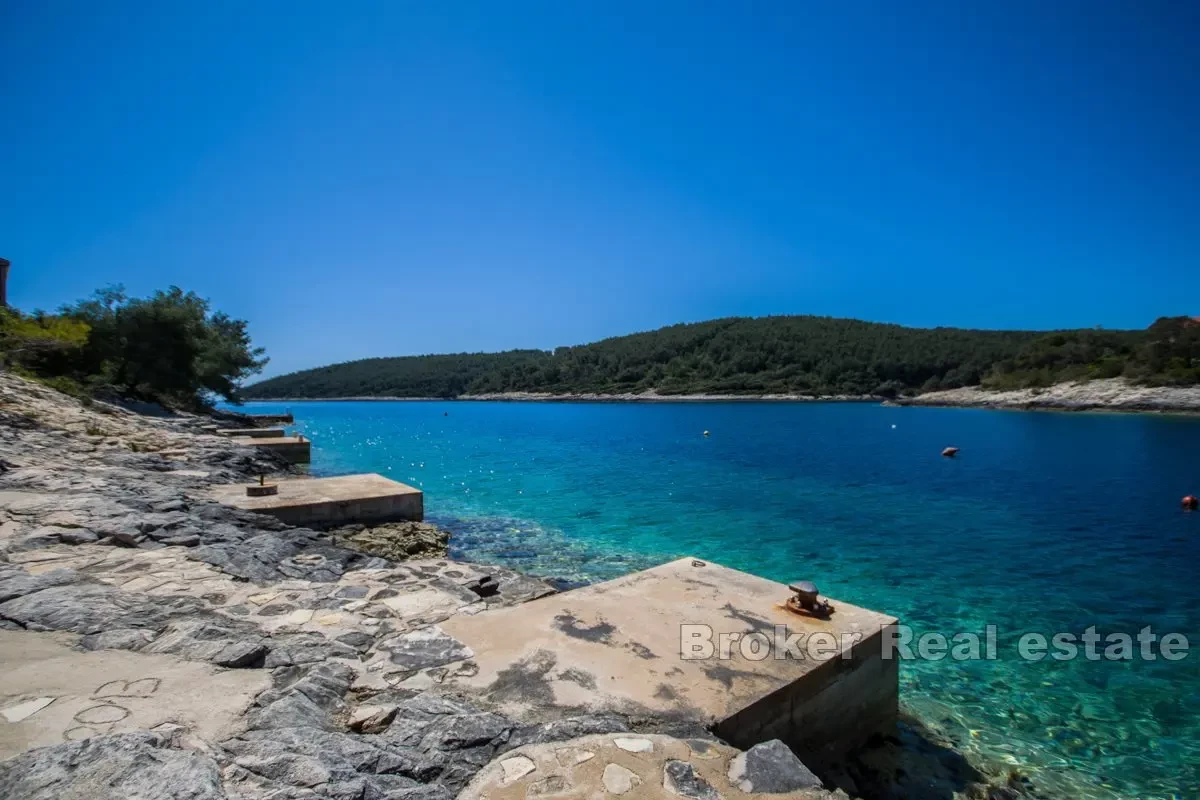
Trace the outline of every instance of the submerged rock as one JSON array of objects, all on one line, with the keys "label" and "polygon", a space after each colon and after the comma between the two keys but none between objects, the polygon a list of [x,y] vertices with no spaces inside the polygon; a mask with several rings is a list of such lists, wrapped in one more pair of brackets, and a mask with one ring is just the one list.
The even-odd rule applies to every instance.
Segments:
[{"label": "submerged rock", "polygon": [[432,558],[446,556],[450,533],[434,525],[422,522],[393,522],[374,526],[350,525],[331,530],[337,543],[361,552],[396,561],[418,558]]}]

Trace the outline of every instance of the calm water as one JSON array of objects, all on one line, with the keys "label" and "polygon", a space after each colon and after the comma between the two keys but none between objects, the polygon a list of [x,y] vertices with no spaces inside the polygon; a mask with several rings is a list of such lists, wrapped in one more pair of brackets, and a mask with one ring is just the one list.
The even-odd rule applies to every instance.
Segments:
[{"label": "calm water", "polygon": [[[690,554],[782,581],[808,577],[833,597],[888,612],[922,630],[981,631],[990,622],[1000,629],[999,661],[904,663],[901,699],[907,709],[990,762],[1018,763],[1051,796],[1167,798],[1200,796],[1200,652],[1176,662],[1021,661],[1015,643],[1022,632],[1129,632],[1151,625],[1156,633],[1181,632],[1200,649],[1200,514],[1183,514],[1178,498],[1200,490],[1200,419],[880,407],[862,404],[678,404],[662,405],[378,402],[292,403],[300,428],[315,442],[313,470],[321,475],[372,470],[425,489],[428,516],[453,530],[455,555],[554,577],[594,581]],[[950,443],[963,448],[957,460],[939,457]],[[281,410],[284,405],[255,403],[247,411]]]}]

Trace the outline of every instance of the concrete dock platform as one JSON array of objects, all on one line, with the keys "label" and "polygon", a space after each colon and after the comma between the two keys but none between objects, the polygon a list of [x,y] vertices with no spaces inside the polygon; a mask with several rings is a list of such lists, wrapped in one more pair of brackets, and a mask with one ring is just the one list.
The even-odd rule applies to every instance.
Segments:
[{"label": "concrete dock platform", "polygon": [[255,414],[245,415],[256,423],[265,425],[282,423],[291,425],[294,421],[294,415],[290,412],[281,414]]},{"label": "concrete dock platform", "polygon": [[311,463],[311,441],[303,436],[283,436],[264,438],[247,437],[233,437],[232,442],[262,448],[279,454],[293,463]]},{"label": "concrete dock platform", "polygon": [[372,473],[329,478],[284,480],[278,482],[278,494],[261,497],[247,497],[244,484],[214,487],[212,496],[219,502],[242,509],[268,514],[292,525],[325,527],[353,523],[375,523],[393,521],[421,521],[423,517],[423,491]]},{"label": "concrete dock platform", "polygon": [[446,633],[473,651],[478,670],[454,679],[481,692],[513,717],[534,723],[552,719],[570,709],[663,715],[711,726],[722,739],[742,749],[773,739],[781,739],[814,768],[832,764],[876,732],[894,729],[898,699],[898,661],[887,648],[892,617],[837,601],[827,620],[801,615],[785,607],[791,593],[786,586],[714,564],[686,558],[635,574],[486,614],[456,616],[441,624]]},{"label": "concrete dock platform", "polygon": [[287,434],[284,428],[246,428],[242,429],[217,429],[215,432],[221,435],[236,437],[261,438],[276,438],[283,437]]}]

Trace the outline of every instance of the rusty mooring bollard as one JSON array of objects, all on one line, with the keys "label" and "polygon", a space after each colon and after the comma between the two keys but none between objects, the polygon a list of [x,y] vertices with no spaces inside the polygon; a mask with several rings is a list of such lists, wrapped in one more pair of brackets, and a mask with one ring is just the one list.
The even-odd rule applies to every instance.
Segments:
[{"label": "rusty mooring bollard", "polygon": [[830,603],[819,598],[819,591],[816,585],[810,581],[798,581],[788,587],[795,594],[788,599],[786,604],[788,609],[794,612],[823,619],[832,614],[834,609]]}]

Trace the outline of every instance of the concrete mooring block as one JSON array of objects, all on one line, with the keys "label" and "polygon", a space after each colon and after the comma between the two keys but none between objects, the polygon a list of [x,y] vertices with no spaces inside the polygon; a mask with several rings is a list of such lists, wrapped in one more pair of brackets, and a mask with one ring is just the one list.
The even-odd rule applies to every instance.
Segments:
[{"label": "concrete mooring block", "polygon": [[292,463],[311,463],[311,440],[301,436],[281,436],[266,438],[240,437],[233,437],[233,441],[239,444],[257,447],[279,454]]},{"label": "concrete mooring block", "polygon": [[246,496],[246,484],[215,487],[212,491],[213,498],[226,505],[271,515],[292,525],[326,527],[354,523],[375,523],[391,521],[421,521],[423,517],[423,491],[374,473],[327,478],[272,481],[278,488],[276,494],[264,496]]},{"label": "concrete mooring block", "polygon": [[898,661],[885,649],[896,618],[838,601],[826,620],[800,614],[786,607],[792,592],[784,585],[691,557],[619,578],[476,616],[458,615],[442,623],[443,630],[473,650],[478,673],[455,678],[487,696],[514,717],[530,723],[553,719],[573,709],[664,715],[712,727],[721,738],[742,749],[778,738],[814,767],[832,763],[876,732],[894,729],[898,697]]}]

